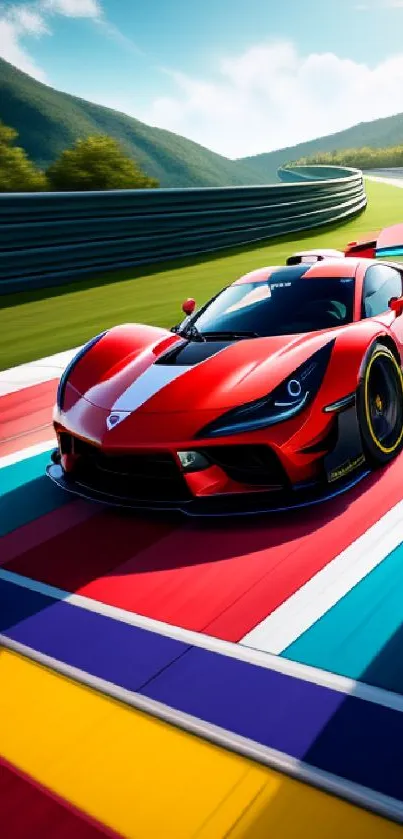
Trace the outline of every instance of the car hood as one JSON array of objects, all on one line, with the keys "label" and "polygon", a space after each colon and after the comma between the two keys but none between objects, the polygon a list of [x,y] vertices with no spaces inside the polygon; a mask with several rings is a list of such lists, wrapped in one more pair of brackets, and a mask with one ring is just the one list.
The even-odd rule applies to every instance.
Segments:
[{"label": "car hood", "polygon": [[85,390],[75,387],[87,401],[110,412],[128,412],[155,413],[229,409],[244,402],[251,401],[268,393],[311,355],[333,337],[332,331],[326,330],[312,335],[279,336],[224,342],[189,342],[175,336],[167,348],[167,340],[142,349],[124,365],[120,364],[103,373],[101,381]]}]

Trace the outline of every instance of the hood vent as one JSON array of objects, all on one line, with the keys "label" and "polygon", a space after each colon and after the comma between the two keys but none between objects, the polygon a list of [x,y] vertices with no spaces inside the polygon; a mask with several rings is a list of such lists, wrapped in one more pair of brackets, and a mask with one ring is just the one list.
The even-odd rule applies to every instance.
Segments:
[{"label": "hood vent", "polygon": [[166,366],[194,366],[218,353],[234,342],[228,341],[185,341],[170,349],[157,359],[155,364]]}]

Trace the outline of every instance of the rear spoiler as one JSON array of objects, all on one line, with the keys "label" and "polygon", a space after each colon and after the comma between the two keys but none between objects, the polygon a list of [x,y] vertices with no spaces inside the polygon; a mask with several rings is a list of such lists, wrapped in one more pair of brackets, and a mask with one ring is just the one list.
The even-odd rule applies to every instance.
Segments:
[{"label": "rear spoiler", "polygon": [[350,242],[344,252],[346,257],[357,257],[373,259],[377,257],[390,258],[398,256],[403,256],[403,222],[395,225],[384,228],[381,232],[369,234],[363,239],[359,241]]}]

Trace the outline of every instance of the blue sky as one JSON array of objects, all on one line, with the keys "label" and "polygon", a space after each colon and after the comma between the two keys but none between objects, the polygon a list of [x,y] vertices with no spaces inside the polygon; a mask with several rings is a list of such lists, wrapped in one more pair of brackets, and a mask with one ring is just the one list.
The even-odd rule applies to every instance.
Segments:
[{"label": "blue sky", "polygon": [[129,0],[7,0],[0,4],[0,53],[5,58],[53,87],[125,112],[148,123],[180,133],[230,158],[267,151],[339,130],[360,121],[403,111],[403,0],[274,0]]}]

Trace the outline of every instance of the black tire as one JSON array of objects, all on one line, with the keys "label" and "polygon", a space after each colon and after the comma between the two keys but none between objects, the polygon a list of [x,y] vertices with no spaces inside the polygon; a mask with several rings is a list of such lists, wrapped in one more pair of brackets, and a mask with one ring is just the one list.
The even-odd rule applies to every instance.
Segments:
[{"label": "black tire", "polygon": [[364,454],[369,465],[374,467],[388,464],[399,452],[403,446],[403,376],[401,368],[392,351],[384,345],[377,342],[371,346],[365,357],[360,375],[360,379],[357,391],[357,412]]}]

